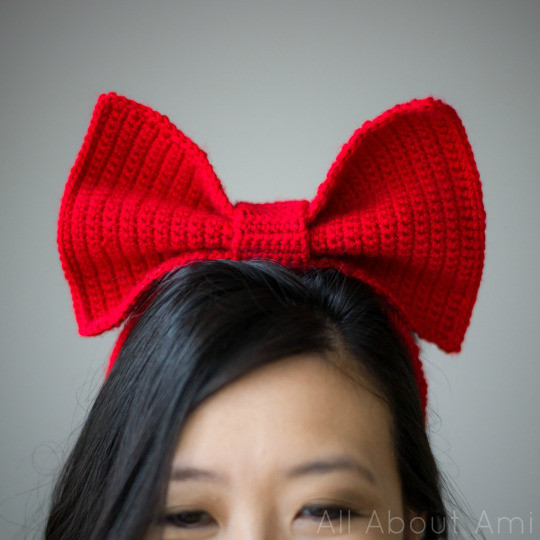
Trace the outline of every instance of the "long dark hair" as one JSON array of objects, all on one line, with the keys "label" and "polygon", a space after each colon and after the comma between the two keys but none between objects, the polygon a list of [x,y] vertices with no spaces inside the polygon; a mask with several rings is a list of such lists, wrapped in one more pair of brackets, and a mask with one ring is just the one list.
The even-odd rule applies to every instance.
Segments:
[{"label": "long dark hair", "polygon": [[168,477],[177,440],[188,415],[206,397],[258,366],[295,354],[346,351],[370,379],[388,406],[393,419],[393,435],[405,508],[427,513],[425,539],[447,539],[446,512],[442,497],[441,478],[424,428],[421,404],[411,362],[406,349],[387,320],[384,301],[366,285],[335,270],[313,270],[302,275],[270,261],[232,261],[219,260],[198,262],[174,270],[161,279],[133,312],[137,319],[121,349],[113,367],[97,396],[76,443],[60,474],[54,489],[45,534],[45,539],[132,539],[141,537],[164,503]]}]

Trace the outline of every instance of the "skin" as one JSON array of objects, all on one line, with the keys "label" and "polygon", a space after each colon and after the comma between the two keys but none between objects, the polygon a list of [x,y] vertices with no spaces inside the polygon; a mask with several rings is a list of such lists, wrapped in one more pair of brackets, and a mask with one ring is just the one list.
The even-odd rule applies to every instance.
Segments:
[{"label": "skin", "polygon": [[[178,442],[169,483],[165,512],[170,516],[164,524],[154,526],[143,540],[157,539],[160,532],[166,540],[187,539],[274,540],[326,538],[374,539],[378,538],[421,539],[407,525],[401,496],[400,481],[390,433],[390,415],[384,403],[358,374],[345,373],[318,355],[301,355],[283,359],[249,373],[207,399],[189,416]],[[301,467],[314,461],[319,465]],[[406,512],[408,519],[415,516],[410,512]]]}]

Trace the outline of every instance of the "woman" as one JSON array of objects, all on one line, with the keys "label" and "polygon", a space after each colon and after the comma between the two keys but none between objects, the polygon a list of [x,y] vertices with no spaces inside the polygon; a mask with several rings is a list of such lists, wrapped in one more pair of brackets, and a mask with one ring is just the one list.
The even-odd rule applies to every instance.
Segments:
[{"label": "woman", "polygon": [[313,201],[230,204],[204,153],[161,114],[116,94],[100,96],[89,130],[67,184],[60,213],[58,241],[63,267],[72,292],[80,334],[94,335],[126,321],[111,358],[104,383],[55,487],[45,538],[187,538],[306,538],[342,536],[346,538],[447,538],[451,526],[443,500],[442,483],[425,431],[427,388],[413,332],[449,351],[459,351],[475,302],[483,266],[485,218],[478,174],[464,129],[454,109],[432,97],[398,106],[358,129],[342,149]]}]

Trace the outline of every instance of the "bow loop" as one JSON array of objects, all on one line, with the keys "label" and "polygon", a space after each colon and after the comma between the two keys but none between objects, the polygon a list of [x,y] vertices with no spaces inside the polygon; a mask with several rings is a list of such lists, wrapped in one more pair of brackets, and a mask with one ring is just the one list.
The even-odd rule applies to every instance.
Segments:
[{"label": "bow loop", "polygon": [[285,265],[300,266],[307,264],[310,256],[309,241],[309,234],[306,222],[306,216],[309,202],[305,200],[279,201],[271,203],[261,203],[239,202],[235,204],[231,249],[233,258],[240,260],[259,258],[270,259]]},{"label": "bow loop", "polygon": [[[113,93],[99,96],[89,128],[66,185],[60,209],[57,239],[62,266],[71,288],[74,308],[81,335],[95,335],[121,323],[138,294],[164,271],[207,252],[216,256],[226,256],[221,231],[233,208],[203,151],[164,116],[143,105]],[[215,231],[214,237],[207,231]]]},{"label": "bow loop", "polygon": [[455,110],[440,100],[426,98],[399,105],[360,127],[342,148],[311,204],[308,219],[311,225],[312,254],[318,257],[330,256],[342,258],[350,274],[369,283],[390,300],[402,315],[411,330],[450,353],[459,351],[469,322],[482,275],[485,240],[485,218],[479,174],[465,130]]}]

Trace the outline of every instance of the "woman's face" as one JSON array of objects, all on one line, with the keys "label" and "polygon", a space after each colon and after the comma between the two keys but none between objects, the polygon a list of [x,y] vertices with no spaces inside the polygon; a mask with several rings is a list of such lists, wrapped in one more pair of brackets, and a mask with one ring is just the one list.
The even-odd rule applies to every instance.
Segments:
[{"label": "woman's face", "polygon": [[417,538],[406,525],[400,489],[400,482],[390,434],[390,416],[384,403],[365,387],[366,381],[355,382],[317,355],[301,355],[274,362],[246,375],[218,392],[200,405],[189,418],[178,442],[170,479],[162,531],[153,528],[145,538],[157,538],[160,531],[165,539],[199,539],[262,540],[324,538]]}]

